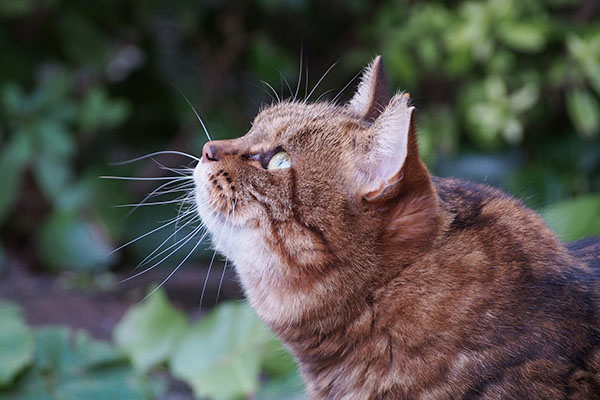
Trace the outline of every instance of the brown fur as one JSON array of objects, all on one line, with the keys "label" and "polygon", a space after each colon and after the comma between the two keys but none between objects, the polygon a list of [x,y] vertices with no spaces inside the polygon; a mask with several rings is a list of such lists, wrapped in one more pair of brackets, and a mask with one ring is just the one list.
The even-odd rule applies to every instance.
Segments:
[{"label": "brown fur", "polygon": [[[399,172],[380,181],[370,182],[379,170],[368,169],[384,156],[375,152],[376,143],[396,107],[407,107],[405,95],[396,95],[383,110],[372,103],[383,104],[381,60],[377,59],[363,79],[362,88],[349,107],[320,103],[283,102],[259,113],[247,135],[233,141],[211,142],[205,147],[203,163],[196,169],[197,195],[200,212],[213,235],[215,246],[235,262],[247,295],[258,313],[282,339],[298,359],[311,399],[600,399],[600,326],[598,281],[600,277],[600,242],[591,238],[564,246],[536,213],[497,189],[464,181],[431,177],[418,154],[416,134],[412,120],[407,127],[406,155]],[[291,155],[292,168],[268,171],[252,156],[281,147]]]}]

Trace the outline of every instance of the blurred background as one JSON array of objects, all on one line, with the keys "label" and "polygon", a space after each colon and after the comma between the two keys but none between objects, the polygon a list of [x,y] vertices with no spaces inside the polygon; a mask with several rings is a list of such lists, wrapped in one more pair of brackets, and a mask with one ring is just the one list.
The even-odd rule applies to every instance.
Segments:
[{"label": "blurred background", "polygon": [[[377,54],[382,54],[392,87],[410,92],[416,108],[421,154],[435,175],[461,177],[500,186],[540,212],[565,241],[600,233],[600,4],[594,0],[375,1],[257,0],[243,1],[75,0],[0,0],[0,350],[0,399],[300,399],[303,389],[293,361],[244,303],[234,275],[218,256],[206,279],[212,253],[208,247],[199,248],[163,286],[142,302],[189,253],[193,239],[160,265],[124,283],[120,281],[155,263],[178,247],[168,247],[191,232],[192,223],[173,236],[179,223],[168,222],[186,209],[171,201],[186,192],[160,194],[173,186],[161,188],[150,201],[168,203],[134,210],[113,206],[138,203],[166,181],[100,179],[100,176],[163,177],[176,176],[179,168],[192,167],[191,159],[168,153],[117,167],[112,163],[167,149],[198,155],[206,138],[186,98],[199,111],[213,139],[244,135],[261,105],[272,102],[271,85],[280,97],[289,97],[299,84],[301,94],[312,92],[310,100],[337,98],[346,102],[356,86],[355,75]],[[114,253],[110,251],[154,229],[153,233]],[[337,62],[316,89],[312,89],[331,65]]]}]

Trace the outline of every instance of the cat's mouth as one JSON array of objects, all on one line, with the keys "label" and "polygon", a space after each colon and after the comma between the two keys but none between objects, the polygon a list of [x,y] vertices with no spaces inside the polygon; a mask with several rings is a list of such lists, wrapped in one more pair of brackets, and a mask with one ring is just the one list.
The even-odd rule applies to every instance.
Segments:
[{"label": "cat's mouth", "polygon": [[217,169],[216,171],[206,166],[206,164],[199,162],[194,170],[193,175],[195,186],[194,191],[197,208],[200,216],[208,228],[213,232],[217,229],[221,229],[226,226],[232,227],[239,224],[235,215],[237,203],[237,199],[234,195],[236,189],[226,171]]}]

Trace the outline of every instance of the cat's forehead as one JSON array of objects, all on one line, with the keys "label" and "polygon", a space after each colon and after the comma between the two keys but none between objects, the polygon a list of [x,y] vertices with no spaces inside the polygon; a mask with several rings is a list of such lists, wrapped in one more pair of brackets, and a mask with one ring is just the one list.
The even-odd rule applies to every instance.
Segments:
[{"label": "cat's forehead", "polygon": [[300,102],[285,102],[268,107],[259,113],[254,120],[250,134],[256,139],[263,140],[275,140],[288,139],[293,136],[304,130],[319,131],[334,131],[341,127],[348,129],[358,129],[361,127],[360,120],[345,107],[335,105],[327,103],[319,103],[307,104]]}]

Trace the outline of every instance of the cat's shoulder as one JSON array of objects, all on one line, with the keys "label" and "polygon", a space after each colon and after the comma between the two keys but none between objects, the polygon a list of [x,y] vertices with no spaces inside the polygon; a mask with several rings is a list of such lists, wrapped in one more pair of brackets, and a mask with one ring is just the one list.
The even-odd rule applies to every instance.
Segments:
[{"label": "cat's shoulder", "polygon": [[440,206],[454,216],[451,227],[458,230],[481,227],[499,219],[511,220],[511,218],[519,220],[532,218],[538,219],[537,215],[519,200],[497,188],[483,184],[455,178],[443,178],[431,176],[433,183],[440,201]]},{"label": "cat's shoulder", "polygon": [[571,255],[575,257],[589,266],[595,271],[600,274],[600,237],[588,237],[572,242],[566,243],[565,246]]},{"label": "cat's shoulder", "polygon": [[442,201],[450,203],[458,202],[462,201],[466,203],[477,203],[483,201],[495,199],[515,199],[501,190],[488,185],[457,178],[445,178],[433,176],[431,177],[437,192]]}]

